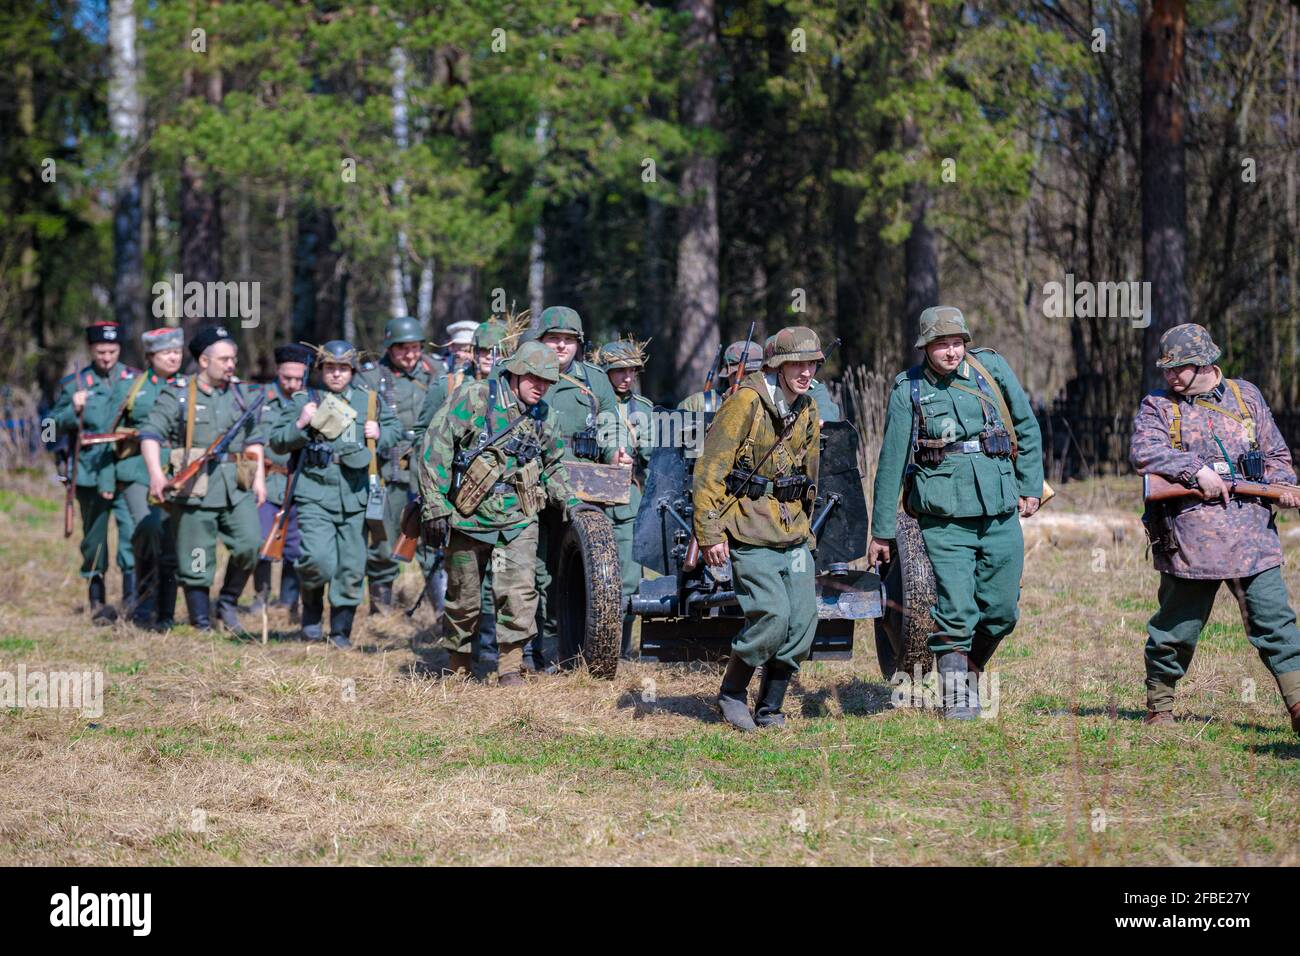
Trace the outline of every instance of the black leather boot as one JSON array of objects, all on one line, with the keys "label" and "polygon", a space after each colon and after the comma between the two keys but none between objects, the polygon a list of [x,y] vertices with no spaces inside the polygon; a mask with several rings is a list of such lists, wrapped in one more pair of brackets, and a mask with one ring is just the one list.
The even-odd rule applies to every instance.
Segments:
[{"label": "black leather boot", "polygon": [[733,654],[729,659],[717,699],[718,706],[724,719],[733,726],[742,731],[755,731],[757,727],[748,708],[747,690],[755,669]]},{"label": "black leather boot", "polygon": [[169,631],[174,624],[174,617],[177,598],[177,582],[174,572],[159,572],[159,582],[156,594],[156,617],[152,629],[162,632]]},{"label": "black leather boot", "polygon": [[355,612],[355,607],[337,607],[331,606],[329,643],[334,647],[341,649],[352,649],[350,638]]},{"label": "black leather boot", "polygon": [[943,702],[943,714],[944,718],[968,721],[978,719],[980,712],[980,706],[976,673],[970,670],[968,653],[962,651],[951,651],[939,656],[938,665],[941,698]]},{"label": "black leather boot", "polygon": [[106,587],[103,575],[95,574],[89,579],[88,598],[92,622],[97,626],[106,626],[112,624],[117,618],[116,609],[106,603]]},{"label": "black leather boot", "polygon": [[324,589],[315,591],[304,588],[302,592],[302,633],[305,640],[312,641],[322,640],[324,636],[322,624],[324,612]]},{"label": "black leather boot", "polygon": [[137,576],[135,571],[122,571],[122,595],[119,610],[120,616],[129,620],[133,619],[135,610],[138,605],[137,594]]},{"label": "black leather boot", "polygon": [[296,566],[286,560],[282,565],[280,589],[277,605],[289,609],[291,622],[297,622],[299,617],[300,583]]},{"label": "black leather boot", "polygon": [[210,600],[207,587],[185,587],[185,598],[190,625],[200,630],[211,630],[210,611]]},{"label": "black leather boot", "polygon": [[784,727],[786,720],[781,708],[793,673],[784,663],[770,660],[764,667],[758,693],[758,704],[754,712],[754,723],[761,727],[769,726]]},{"label": "black leather boot", "polygon": [[977,633],[973,639],[968,661],[971,670],[978,674],[984,670],[1000,643],[1002,639],[994,639]]},{"label": "black leather boot", "polygon": [[369,587],[369,613],[373,615],[393,611],[394,605],[392,583],[372,583]]},{"label": "black leather boot", "polygon": [[238,567],[232,563],[227,565],[225,576],[218,598],[217,611],[218,617],[224,628],[236,635],[241,635],[246,633],[240,622],[238,614],[238,600],[250,575],[250,570]]},{"label": "black leather boot", "polygon": [[259,559],[253,572],[254,592],[254,598],[249,609],[251,613],[259,613],[270,606],[272,567],[272,562],[265,559]]},{"label": "black leather boot", "polygon": [[157,607],[158,585],[158,572],[156,566],[143,565],[138,561],[135,573],[136,583],[133,606],[131,610],[131,618],[134,625],[141,628],[149,628],[153,626]]}]

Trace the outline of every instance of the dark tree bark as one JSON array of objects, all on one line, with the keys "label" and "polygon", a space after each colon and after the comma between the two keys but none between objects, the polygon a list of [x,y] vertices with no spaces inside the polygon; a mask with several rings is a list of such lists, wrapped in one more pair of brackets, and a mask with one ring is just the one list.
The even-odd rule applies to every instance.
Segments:
[{"label": "dark tree bark", "polygon": [[1141,84],[1142,146],[1141,164],[1143,279],[1151,283],[1151,321],[1145,332],[1143,355],[1144,388],[1158,388],[1163,378],[1155,367],[1161,333],[1189,320],[1186,274],[1186,213],[1184,143],[1184,66],[1186,14],[1186,0],[1153,0],[1142,28]]},{"label": "dark tree bark", "polygon": [[[182,163],[180,194],[180,220],[181,270],[185,282],[221,282],[221,255],[222,233],[220,188],[210,180],[199,158],[188,155]],[[205,78],[196,77],[190,70],[185,74],[185,92],[187,96],[197,95],[200,87],[210,103],[219,104],[223,96],[221,73],[216,69]],[[185,318],[182,312],[181,321],[188,339],[198,326],[206,324],[207,318]]]},{"label": "dark tree bark", "polygon": [[124,355],[129,361],[139,358],[140,317],[143,303],[142,198],[140,171],[136,156],[137,142],[141,133],[143,113],[138,81],[135,10],[132,0],[113,0],[110,4],[110,53],[109,111],[117,155],[113,226],[114,260],[113,308],[115,320],[121,325]]},{"label": "dark tree bark", "polygon": [[[905,280],[902,354],[910,356],[919,330],[919,315],[926,308],[939,304],[939,267],[936,235],[928,223],[928,212],[932,201],[928,184],[918,180],[905,186],[904,202],[912,228],[904,245],[904,264]],[[929,4],[924,0],[904,0],[902,10],[905,52],[909,77],[912,82],[925,81],[930,75],[931,28]],[[908,116],[903,123],[901,139],[904,153],[915,157],[921,154],[921,137],[914,117]]]},{"label": "dark tree bark", "polygon": [[[704,381],[719,343],[719,281],[718,166],[716,158],[704,145],[686,163],[681,178],[681,191],[684,201],[679,211],[680,240],[677,254],[676,297],[677,331],[673,361],[677,381],[685,385]],[[716,34],[714,0],[682,0],[679,9],[690,18],[683,37],[693,64],[692,76],[685,82],[680,111],[687,128],[700,134],[714,130],[717,120],[716,66],[720,50]]]}]

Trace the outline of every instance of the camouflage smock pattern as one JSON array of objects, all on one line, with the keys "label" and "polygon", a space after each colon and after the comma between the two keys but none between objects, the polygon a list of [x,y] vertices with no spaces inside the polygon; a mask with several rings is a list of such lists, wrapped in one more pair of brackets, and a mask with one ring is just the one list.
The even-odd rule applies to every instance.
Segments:
[{"label": "camouflage smock pattern", "polygon": [[[765,374],[760,371],[745,377],[737,391],[726,399],[709,429],[693,479],[694,529],[701,548],[722,542],[728,535],[743,544],[783,548],[808,542],[811,548],[810,516],[803,500],[784,503],[789,520],[782,519],[781,504],[770,494],[757,499],[741,496],[722,513],[721,506],[729,500],[723,481],[738,464],[742,446],[750,434],[751,421],[756,422],[752,461],[746,461],[745,473],[765,456],[779,434],[781,419],[769,392]],[[790,412],[796,416],[784,444],[789,451],[775,450],[756,474],[767,479],[801,471],[815,484],[819,476],[820,424],[815,401],[807,395],[798,396]]]},{"label": "camouflage smock pattern", "polygon": [[[508,385],[506,376],[497,379],[497,402],[489,417],[487,408],[490,385],[488,380],[467,382],[454,391],[429,423],[417,471],[423,502],[422,517],[424,521],[449,515],[452,527],[478,539],[492,543],[511,541],[520,531],[537,521],[537,515],[525,515],[516,493],[488,494],[471,517],[456,511],[448,497],[451,487],[454,457],[458,451],[472,448],[485,428],[492,433],[502,429],[525,410]],[[578,504],[563,464],[564,444],[553,408],[549,409],[544,423],[526,422],[517,427],[512,436],[533,428],[540,446],[541,480],[549,503],[562,507]],[[498,481],[510,481],[519,467],[516,457],[502,453],[505,467]],[[508,438],[497,444],[499,450]]]},{"label": "camouflage smock pattern", "polygon": [[[1238,457],[1250,448],[1247,428],[1233,392],[1222,377],[1214,390],[1189,399],[1161,390],[1145,396],[1135,416],[1130,449],[1131,463],[1139,473],[1151,473],[1194,487],[1196,473],[1202,467],[1225,459],[1214,437],[1218,436],[1236,468]],[[1254,499],[1232,499],[1227,508],[1220,502],[1191,501],[1176,507],[1172,532],[1178,551],[1153,556],[1156,570],[1182,578],[1213,580],[1248,577],[1283,564],[1283,557],[1271,507]],[[1244,380],[1235,380],[1255,426],[1259,447],[1265,458],[1265,476],[1268,481],[1296,482],[1290,452],[1258,388]],[[1179,402],[1183,451],[1171,445],[1170,428],[1174,401]]]}]

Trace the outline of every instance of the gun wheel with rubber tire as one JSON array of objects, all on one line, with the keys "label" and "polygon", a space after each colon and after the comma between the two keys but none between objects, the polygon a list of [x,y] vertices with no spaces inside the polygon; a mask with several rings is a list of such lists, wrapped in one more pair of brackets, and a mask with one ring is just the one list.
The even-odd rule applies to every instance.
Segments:
[{"label": "gun wheel with rubber tire", "polygon": [[930,612],[935,600],[935,576],[917,520],[900,510],[898,514],[894,554],[883,579],[887,605],[882,616],[875,621],[877,651],[883,676],[890,679],[899,670],[913,678],[918,665],[923,676],[933,667],[933,658],[927,643],[934,627]]},{"label": "gun wheel with rubber tire", "polygon": [[604,512],[594,507],[580,507],[574,510],[571,521],[563,536],[556,577],[558,643],[561,665],[569,665],[581,658],[595,677],[613,680],[617,669],[622,631],[622,587],[617,545],[612,523]]}]

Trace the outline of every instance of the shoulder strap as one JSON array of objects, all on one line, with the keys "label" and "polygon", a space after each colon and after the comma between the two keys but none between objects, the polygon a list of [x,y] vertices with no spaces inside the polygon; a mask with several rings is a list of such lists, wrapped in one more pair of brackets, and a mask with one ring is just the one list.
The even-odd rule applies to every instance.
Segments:
[{"label": "shoulder strap", "polygon": [[188,464],[193,442],[195,408],[197,397],[197,376],[191,376],[188,383],[184,457],[184,461]]},{"label": "shoulder strap", "polygon": [[974,370],[985,379],[989,387],[991,395],[996,405],[1004,427],[1008,433],[1011,446],[1011,457],[1013,461],[1018,455],[1018,441],[1015,426],[1000,386],[983,365],[967,351],[966,359]]},{"label": "shoulder strap", "polygon": [[1169,398],[1171,405],[1170,435],[1171,447],[1179,451],[1184,451],[1185,449],[1182,441],[1181,430],[1182,419],[1180,405],[1176,398]]},{"label": "shoulder strap", "polygon": [[[129,391],[123,409],[123,413],[128,413],[133,411],[134,402],[145,381],[146,373],[142,373],[136,377],[136,380]],[[117,422],[115,421],[109,431],[116,429]],[[121,416],[119,413],[119,421]]]},{"label": "shoulder strap", "polygon": [[922,371],[920,366],[914,366],[908,370],[907,377],[910,384],[910,397],[913,410],[912,418],[911,437],[909,445],[909,459],[914,461],[921,427],[924,423],[925,418],[924,411],[920,399],[920,386]]},{"label": "shoulder strap", "polygon": [[1241,413],[1241,421],[1247,433],[1247,438],[1254,448],[1257,443],[1256,429],[1254,419],[1245,403],[1240,389],[1236,381],[1229,378],[1226,381],[1234,396]]}]

